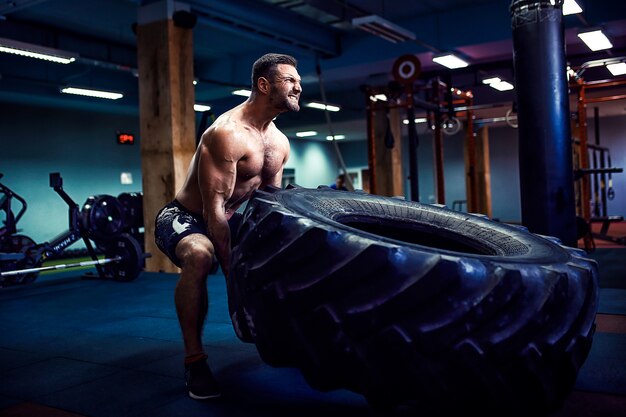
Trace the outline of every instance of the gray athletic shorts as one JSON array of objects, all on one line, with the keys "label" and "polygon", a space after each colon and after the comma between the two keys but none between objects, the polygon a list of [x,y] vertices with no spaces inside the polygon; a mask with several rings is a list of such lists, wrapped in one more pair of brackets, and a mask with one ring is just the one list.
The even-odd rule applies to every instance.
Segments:
[{"label": "gray athletic shorts", "polygon": [[[207,235],[207,227],[201,216],[189,211],[176,200],[175,200],[162,208],[157,215],[155,221],[155,241],[158,247],[176,266],[181,267],[181,263],[176,255],[175,250],[178,242],[186,236],[196,233]],[[235,212],[229,221],[231,236],[234,236],[241,221],[242,214]]]}]

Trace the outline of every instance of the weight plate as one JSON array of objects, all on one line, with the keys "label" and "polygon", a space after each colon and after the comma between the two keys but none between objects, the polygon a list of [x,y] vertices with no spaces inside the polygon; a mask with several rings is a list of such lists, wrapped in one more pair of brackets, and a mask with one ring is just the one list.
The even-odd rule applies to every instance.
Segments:
[{"label": "weight plate", "polygon": [[393,77],[398,83],[407,84],[412,83],[417,80],[421,72],[421,63],[417,57],[409,53],[398,58],[394,63],[392,70]]},{"label": "weight plate", "polygon": [[139,228],[144,226],[143,217],[143,213],[142,194],[140,193],[130,192],[132,193],[122,193],[117,196],[118,200],[122,205],[125,215],[125,228]]},{"label": "weight plate", "polygon": [[87,232],[89,236],[95,240],[107,240],[112,239],[122,233],[124,226],[124,209],[121,203],[114,196],[102,194],[89,197],[83,206],[81,213],[82,225]]},{"label": "weight plate", "polygon": [[459,132],[462,126],[462,124],[458,118],[454,117],[446,119],[442,123],[442,130],[444,134],[449,135],[453,135]]},{"label": "weight plate", "polygon": [[137,240],[127,233],[123,233],[110,242],[105,249],[105,256],[108,260],[117,257],[121,259],[117,262],[113,262],[103,265],[105,275],[109,276],[113,279],[121,281],[132,281],[140,274],[144,267],[144,259],[143,252]]},{"label": "weight plate", "polygon": [[507,110],[505,118],[506,122],[510,127],[514,128],[518,128],[518,124],[517,115],[512,109],[508,109],[510,110]]}]

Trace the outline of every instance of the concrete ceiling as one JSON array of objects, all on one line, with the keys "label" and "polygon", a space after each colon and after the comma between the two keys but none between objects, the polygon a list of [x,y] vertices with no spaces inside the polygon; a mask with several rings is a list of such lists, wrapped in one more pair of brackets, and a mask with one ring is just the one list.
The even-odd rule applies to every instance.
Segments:
[{"label": "concrete ceiling", "polygon": [[[303,79],[303,101],[320,100],[323,92],[328,102],[341,105],[342,111],[331,115],[334,134],[345,133],[349,139],[365,139],[365,100],[361,85],[385,85],[390,80],[393,63],[400,55],[413,54],[421,60],[423,79],[439,76],[451,80],[453,86],[474,92],[475,104],[486,106],[476,116],[484,118],[503,116],[515,98],[515,92],[498,92],[480,83],[485,75],[496,74],[513,81],[510,3],[500,0],[442,0],[438,1],[374,0],[181,0],[198,19],[194,27],[194,52],[195,72],[198,82],[195,101],[211,105],[217,115],[243,100],[230,93],[236,87],[248,88],[252,61],[265,52],[280,52],[292,54],[299,60],[299,71]],[[63,65],[0,53],[0,100],[74,109],[89,108],[110,112],[137,114],[136,39],[133,29],[140,7],[154,1],[124,0],[0,0],[0,37],[77,53],[80,57],[75,63]],[[611,0],[579,1],[585,12],[581,15],[564,17],[568,61],[576,67],[590,60],[626,55],[626,7]],[[416,34],[416,41],[392,43],[357,28],[351,24],[351,18],[376,14]],[[304,107],[299,113],[280,115],[278,125],[291,136],[297,129],[314,128],[323,136],[329,132],[324,113]],[[59,93],[59,88],[70,84],[125,92],[125,98],[114,102],[66,96]],[[609,51],[591,53],[576,35],[579,29],[602,25],[615,46]],[[435,53],[449,50],[461,52],[471,61],[470,67],[452,71],[443,69],[431,61]],[[601,115],[626,114],[626,104],[622,101],[601,105]],[[605,68],[586,71],[585,79],[604,79],[612,77]]]}]

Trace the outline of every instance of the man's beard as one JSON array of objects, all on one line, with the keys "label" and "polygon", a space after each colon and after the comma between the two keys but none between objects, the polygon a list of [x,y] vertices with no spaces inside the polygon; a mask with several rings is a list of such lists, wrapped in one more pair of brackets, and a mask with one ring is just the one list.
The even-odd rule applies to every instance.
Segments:
[{"label": "man's beard", "polygon": [[300,109],[299,103],[295,100],[290,99],[288,96],[281,96],[279,91],[273,90],[269,96],[269,100],[272,105],[279,110],[284,111],[289,111],[298,112]]}]

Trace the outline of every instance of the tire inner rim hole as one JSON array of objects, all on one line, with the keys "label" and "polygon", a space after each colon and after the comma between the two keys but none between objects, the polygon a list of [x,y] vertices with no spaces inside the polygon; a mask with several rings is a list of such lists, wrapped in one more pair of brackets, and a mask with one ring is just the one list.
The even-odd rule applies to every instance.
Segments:
[{"label": "tire inner rim hole", "polygon": [[367,219],[351,216],[335,219],[335,220],[342,224],[368,233],[403,242],[433,248],[456,252],[481,255],[497,255],[495,251],[476,239],[448,231],[444,229],[431,227],[424,225],[418,223],[376,218],[372,219]]}]

